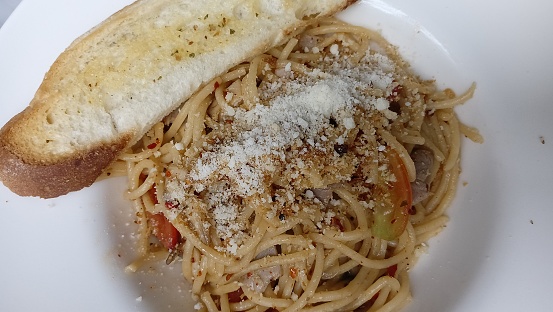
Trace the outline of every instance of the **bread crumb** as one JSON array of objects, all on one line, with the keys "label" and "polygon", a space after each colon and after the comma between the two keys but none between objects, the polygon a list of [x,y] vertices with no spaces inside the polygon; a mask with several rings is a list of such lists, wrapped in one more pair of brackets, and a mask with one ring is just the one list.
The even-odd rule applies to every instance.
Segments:
[{"label": "bread crumb", "polygon": [[[328,226],[333,226],[334,210],[343,205],[340,200],[328,198],[330,205],[324,205],[321,194],[330,184],[345,181],[351,177],[351,161],[358,162],[358,158],[347,151],[357,125],[369,120],[367,135],[373,134],[378,127],[386,128],[397,115],[389,109],[390,103],[387,98],[398,84],[393,62],[376,52],[368,54],[354,66],[338,54],[347,54],[347,50],[340,51],[340,45],[334,43],[329,49],[321,50],[322,56],[317,68],[304,73],[294,72],[290,62],[275,70],[275,80],[264,81],[259,85],[257,101],[249,108],[227,106],[224,110],[224,122],[213,130],[213,141],[205,143],[199,150],[197,156],[185,159],[172,173],[166,183],[165,202],[175,203],[178,208],[165,211],[166,216],[170,221],[180,216],[194,224],[204,224],[194,229],[203,240],[214,229],[222,243],[214,247],[217,251],[235,256],[245,240],[255,234],[247,218],[243,218],[244,210],[240,203],[243,198],[254,201],[253,205],[264,204],[268,209],[262,213],[268,218],[280,222],[287,222],[288,218],[301,210],[313,216],[313,223],[324,232]],[[269,177],[274,175],[279,176],[292,188],[279,188],[270,196],[265,196],[272,187]],[[336,180],[309,179],[310,168],[328,168],[321,176],[335,176]],[[369,153],[378,153],[387,149],[383,143],[375,142]],[[389,166],[375,160],[381,172],[389,171]],[[232,99],[233,93],[227,91],[226,100]],[[387,181],[394,181],[395,175],[387,175]],[[296,186],[306,192],[298,193],[293,191]],[[413,101],[412,107],[418,110],[419,102]],[[374,202],[364,203],[370,209]],[[238,87],[235,96],[240,96]]]}]

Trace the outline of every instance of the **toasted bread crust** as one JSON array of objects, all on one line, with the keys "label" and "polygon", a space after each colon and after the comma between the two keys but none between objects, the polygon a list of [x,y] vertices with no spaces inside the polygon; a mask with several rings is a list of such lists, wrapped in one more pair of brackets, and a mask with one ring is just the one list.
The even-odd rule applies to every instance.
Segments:
[{"label": "toasted bread crust", "polygon": [[[136,38],[112,42],[126,47],[126,52],[117,54],[118,58],[110,59],[107,48],[112,49],[111,34],[117,31],[129,18],[133,26],[131,36],[139,36],[142,30],[147,36],[167,35],[170,30],[158,30],[152,35],[153,28],[136,26],[137,14],[143,14],[142,8],[148,4],[157,9],[166,1],[140,0],[126,7],[76,40],[60,55],[47,74],[29,106],[22,112],[11,119],[0,131],[0,180],[15,193],[24,196],[55,197],[90,186],[107,166],[125,149],[139,140],[146,131],[190,96],[202,83],[206,83],[229,68],[280,43],[298,28],[308,22],[301,19],[280,28],[273,28],[271,38],[264,38],[264,30],[256,29],[260,41],[244,46],[235,40],[237,35],[222,34],[212,39],[213,49],[197,48],[178,57],[166,52],[150,55],[156,61],[137,62],[145,56],[137,49]],[[352,4],[356,0],[324,0],[329,2],[321,16],[332,15]],[[85,61],[80,61],[85,47],[94,47],[98,50]],[[253,27],[235,19],[225,27]],[[238,52],[218,54],[224,48],[224,41]],[[176,81],[181,84],[176,93],[167,92]],[[136,70],[127,72],[127,65],[139,63]],[[246,37],[251,37],[248,28],[241,28]],[[91,76],[105,78],[101,80],[88,81]],[[310,6],[318,6],[317,2],[303,1]],[[108,46],[97,46],[100,41],[107,42]],[[225,61],[219,62],[220,55],[225,55]],[[93,122],[88,123],[90,114],[95,118]],[[172,68],[180,68],[178,73],[171,72]],[[114,95],[125,102],[116,102]],[[206,75],[206,63],[211,67]],[[159,98],[161,102],[156,103],[151,100]]]},{"label": "toasted bread crust", "polygon": [[91,151],[87,154],[50,165],[39,165],[26,163],[8,150],[3,145],[0,149],[0,158],[3,159],[0,168],[3,172],[3,183],[11,190],[15,193],[22,196],[36,196],[44,198],[53,198],[90,186],[101,173],[103,168],[109,164],[115,158],[116,153],[111,152],[111,147],[106,147]]},{"label": "toasted bread crust", "polygon": [[53,198],[90,186],[102,172],[104,168],[108,166],[127,145],[130,139],[130,135],[120,136],[117,141],[104,144],[91,148],[87,152],[48,163],[41,163],[37,161],[28,161],[14,153],[9,143],[4,140],[4,134],[9,127],[9,123],[17,119],[20,113],[5,126],[0,133],[0,177],[5,186],[20,196],[36,196],[44,198]]}]

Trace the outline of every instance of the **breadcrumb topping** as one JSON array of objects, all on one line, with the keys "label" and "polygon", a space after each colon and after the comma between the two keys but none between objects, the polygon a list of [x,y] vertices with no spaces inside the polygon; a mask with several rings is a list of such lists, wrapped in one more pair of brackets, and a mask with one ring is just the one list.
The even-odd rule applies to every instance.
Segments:
[{"label": "breadcrumb topping", "polygon": [[[165,200],[179,203],[178,207],[165,214],[172,220],[179,212],[191,223],[199,218],[204,221],[204,229],[195,229],[200,237],[212,227],[221,239],[221,246],[214,246],[218,251],[234,255],[244,240],[251,236],[251,217],[247,211],[252,205],[265,207],[265,218],[279,218],[282,223],[289,216],[302,211],[311,214],[318,227],[336,226],[336,210],[341,208],[339,202],[321,195],[320,190],[336,184],[350,181],[361,163],[378,161],[378,152],[385,147],[373,140],[376,129],[388,127],[399,115],[390,109],[390,102],[398,86],[395,63],[384,55],[369,49],[364,57],[355,65],[349,64],[346,47],[336,44],[321,52],[321,59],[305,74],[293,72],[293,75],[284,75],[259,85],[257,102],[249,111],[241,107],[232,107],[214,131],[212,139],[206,142],[196,157],[183,159],[183,163],[167,181]],[[226,95],[227,100],[234,96],[229,91]],[[362,203],[367,207],[374,205],[368,201]],[[365,187],[361,193],[370,191]],[[291,70],[288,64],[285,71]]]}]

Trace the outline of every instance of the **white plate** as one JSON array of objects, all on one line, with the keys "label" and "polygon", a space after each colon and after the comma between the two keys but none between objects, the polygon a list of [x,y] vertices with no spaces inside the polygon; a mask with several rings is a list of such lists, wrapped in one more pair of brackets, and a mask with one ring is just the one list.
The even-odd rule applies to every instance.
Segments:
[{"label": "white plate", "polygon": [[[548,311],[553,267],[549,263],[552,257],[553,213],[553,121],[553,20],[549,15],[553,10],[553,2],[536,0],[505,3],[499,0],[442,1],[438,0],[366,0],[340,15],[349,21],[378,29],[401,50],[422,76],[437,79],[440,86],[450,86],[460,92],[474,80],[479,85],[474,99],[458,110],[463,121],[480,129],[486,140],[484,145],[463,142],[462,182],[456,199],[449,212],[451,220],[445,231],[430,242],[429,254],[424,255],[412,274],[414,299],[408,311]],[[0,185],[1,232],[0,282],[0,311],[157,311],[183,309],[181,298],[190,296],[185,287],[179,285],[179,268],[168,268],[162,277],[154,273],[127,275],[122,269],[133,257],[131,250],[133,227],[129,204],[121,198],[126,184],[123,179],[114,179],[57,199],[45,200],[18,197]],[[73,39],[131,1],[120,0],[73,1],[67,0],[25,0],[0,30],[0,125],[27,105],[52,62]]]}]

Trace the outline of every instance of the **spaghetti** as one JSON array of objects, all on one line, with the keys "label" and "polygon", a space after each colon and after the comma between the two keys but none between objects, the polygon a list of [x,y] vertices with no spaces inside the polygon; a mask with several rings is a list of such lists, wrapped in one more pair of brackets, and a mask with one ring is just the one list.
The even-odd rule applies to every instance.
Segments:
[{"label": "spaghetti", "polygon": [[[128,198],[133,201],[141,227],[140,259],[127,268],[134,272],[147,259],[166,258],[166,262],[181,261],[183,276],[191,283],[198,310],[206,311],[397,311],[410,301],[408,272],[425,246],[424,242],[441,231],[448,220],[444,213],[454,196],[459,175],[460,137],[464,135],[477,142],[483,141],[476,130],[459,123],[453,108],[471,98],[475,85],[458,98],[451,90],[437,91],[432,81],[423,81],[413,74],[394,48],[377,33],[332,19],[324,19],[295,34],[288,42],[236,67],[205,85],[176,111],[154,126],[132,150],[121,157],[106,173],[128,175],[129,181]],[[151,244],[152,234],[159,243]]]}]

